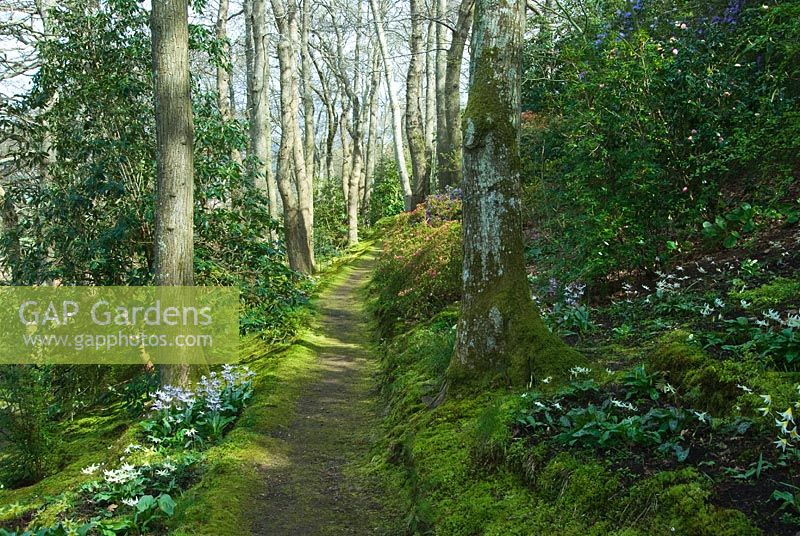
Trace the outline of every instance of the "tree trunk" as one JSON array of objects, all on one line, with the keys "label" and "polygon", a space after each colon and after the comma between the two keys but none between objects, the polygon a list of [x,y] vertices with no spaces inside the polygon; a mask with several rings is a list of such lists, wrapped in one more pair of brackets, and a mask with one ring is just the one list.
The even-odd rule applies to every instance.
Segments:
[{"label": "tree trunk", "polygon": [[563,372],[565,366],[580,359],[546,328],[533,304],[527,280],[523,251],[519,146],[521,105],[520,98],[525,2],[516,0],[477,0],[474,34],[475,49],[471,61],[469,101],[464,115],[463,296],[457,334],[455,354],[450,369],[450,379],[457,383],[482,383],[500,380],[515,385],[524,385],[547,374]]},{"label": "tree trunk", "polygon": [[[230,44],[228,40],[227,29],[229,6],[228,0],[220,0],[218,8],[216,27],[216,39],[222,43],[222,52],[223,56],[226,60],[226,64],[217,66],[216,73],[216,85],[219,111],[222,118],[223,122],[228,123],[234,120],[233,89],[231,82],[231,71],[233,62]],[[242,157],[240,151],[234,146],[230,152],[232,161],[240,165],[242,162]]]},{"label": "tree trunk", "polygon": [[381,78],[380,73],[380,58],[377,53],[373,53],[369,93],[367,106],[369,111],[368,130],[364,193],[362,201],[362,217],[367,222],[369,217],[371,198],[374,181],[374,175],[377,161],[378,113],[379,95]]},{"label": "tree trunk", "polygon": [[[270,217],[274,220],[279,220],[277,184],[272,164],[271,112],[269,102],[269,68],[267,51],[266,10],[265,0],[245,0],[246,30],[247,78],[247,108],[249,123],[249,152],[251,167],[252,186],[258,190],[267,193]],[[277,240],[277,235],[271,231],[270,240]]]},{"label": "tree trunk", "polygon": [[[230,121],[232,118],[230,95],[230,71],[227,65],[219,65],[216,70],[216,82],[218,105],[221,115],[224,121]],[[219,2],[216,25],[216,39],[222,43],[222,48],[223,56],[230,60],[230,47],[227,34],[227,23],[229,7],[229,0],[219,0]]]},{"label": "tree trunk", "polygon": [[311,0],[302,0],[301,49],[301,67],[302,93],[304,120],[304,149],[306,174],[312,180],[315,173],[315,151],[316,153],[314,118],[314,102],[312,93],[311,72],[312,65],[310,56],[309,41],[309,35],[311,22],[310,11]]},{"label": "tree trunk", "polygon": [[391,68],[388,56],[388,47],[382,19],[382,13],[377,0],[370,0],[370,4],[382,59],[387,86],[392,120],[395,156],[404,196],[405,211],[412,210],[412,191],[405,160],[405,156],[403,144],[402,123],[402,118]]},{"label": "tree trunk", "polygon": [[352,128],[350,123],[351,111],[350,100],[346,100],[343,105],[340,123],[340,136],[342,151],[342,168],[340,180],[345,204],[345,214],[347,217],[349,203],[350,187],[350,181],[353,165],[353,145],[351,136]]},{"label": "tree trunk", "polygon": [[446,47],[446,28],[444,24],[447,14],[448,0],[436,0],[436,17],[439,22],[436,26],[436,116],[436,130],[434,155],[436,155],[436,176],[439,189],[443,190],[441,178],[441,171],[445,163],[444,155],[440,150],[447,134],[446,101],[445,81],[447,60]]},{"label": "tree trunk", "polygon": [[299,124],[299,88],[295,78],[296,68],[295,54],[298,37],[296,6],[291,2],[286,7],[282,0],[271,0],[273,12],[280,35],[278,43],[278,57],[280,69],[281,135],[278,169],[278,185],[284,207],[284,220],[287,254],[290,266],[300,272],[310,274],[315,271],[313,244],[313,204],[311,183],[306,173],[305,158]]},{"label": "tree trunk", "polygon": [[422,121],[422,114],[420,106],[420,93],[423,63],[422,52],[423,43],[422,14],[418,0],[410,0],[411,20],[410,58],[407,79],[406,106],[406,131],[412,166],[412,208],[424,201],[429,192],[429,169],[426,148],[425,134]]},{"label": "tree trunk", "polygon": [[433,174],[436,128],[437,115],[436,102],[437,95],[436,88],[436,57],[435,53],[436,39],[436,31],[435,12],[432,12],[428,23],[425,56],[426,60],[425,69],[426,76],[425,95],[425,130],[426,158],[429,164],[429,186],[430,184],[430,178]]},{"label": "tree trunk", "polygon": [[469,34],[473,16],[475,0],[462,0],[450,48],[447,53],[445,84],[445,104],[446,126],[443,137],[438,144],[437,150],[439,161],[439,185],[442,190],[460,185],[462,178],[462,140],[460,88],[461,70],[465,44]]},{"label": "tree trunk", "polygon": [[[164,0],[154,3],[151,16],[153,68],[155,91],[156,133],[157,145],[157,182],[155,215],[154,274],[156,284],[171,286],[193,286],[193,176],[194,172],[193,151],[193,124],[191,100],[188,43],[188,0]],[[189,379],[189,365],[172,365],[161,368],[162,383],[185,385]]]}]

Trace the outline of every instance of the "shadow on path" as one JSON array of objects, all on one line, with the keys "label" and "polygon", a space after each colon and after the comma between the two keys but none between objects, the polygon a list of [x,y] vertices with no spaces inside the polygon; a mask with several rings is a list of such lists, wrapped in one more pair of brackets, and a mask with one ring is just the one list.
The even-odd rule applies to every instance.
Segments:
[{"label": "shadow on path", "polygon": [[289,458],[264,468],[264,487],[259,497],[259,506],[254,513],[254,534],[261,536],[350,535],[395,534],[385,528],[389,514],[380,503],[381,492],[363,477],[354,476],[353,465],[366,460],[371,442],[379,424],[373,383],[374,363],[365,345],[368,328],[359,291],[367,281],[374,259],[368,256],[358,260],[346,278],[337,282],[323,293],[318,304],[319,318],[316,332],[303,343],[318,353],[319,373],[317,379],[308,384],[298,402],[293,422],[287,427],[272,434],[289,444]]}]

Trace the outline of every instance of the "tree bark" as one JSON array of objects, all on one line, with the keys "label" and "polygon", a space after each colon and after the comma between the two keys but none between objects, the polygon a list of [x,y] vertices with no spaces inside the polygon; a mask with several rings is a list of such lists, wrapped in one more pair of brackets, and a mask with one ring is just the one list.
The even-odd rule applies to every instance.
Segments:
[{"label": "tree bark", "polygon": [[306,173],[305,158],[299,124],[299,88],[295,77],[298,36],[296,4],[291,0],[287,5],[281,0],[271,0],[273,12],[280,35],[278,43],[278,57],[280,69],[281,133],[278,168],[278,186],[284,206],[284,223],[287,253],[290,266],[297,271],[309,274],[315,271],[313,244],[313,203],[311,182]]},{"label": "tree bark", "polygon": [[436,159],[435,167],[437,183],[442,191],[441,173],[444,163],[444,156],[440,150],[447,134],[446,103],[445,81],[446,75],[446,27],[444,23],[447,16],[448,0],[436,0],[436,17],[439,21],[436,25],[436,51],[435,55],[436,61],[436,130],[434,154]]},{"label": "tree bark", "polygon": [[373,52],[371,66],[370,86],[367,105],[369,112],[367,145],[365,171],[365,184],[362,202],[362,218],[367,222],[369,217],[372,191],[374,182],[374,176],[377,158],[378,143],[377,145],[378,131],[379,94],[380,90],[381,74],[380,58],[378,53]]},{"label": "tree bark", "polygon": [[437,143],[439,187],[442,191],[448,187],[457,187],[462,181],[462,138],[460,84],[462,63],[466,41],[469,35],[473,17],[475,0],[462,0],[450,47],[447,52],[446,65],[445,86],[444,90],[446,127],[442,139]]},{"label": "tree bark", "polygon": [[314,119],[314,103],[312,91],[311,72],[312,67],[309,44],[309,35],[311,23],[310,6],[311,0],[302,0],[301,49],[301,65],[302,95],[304,119],[304,144],[305,166],[307,176],[313,179],[315,172],[315,155],[316,149]]},{"label": "tree bark", "polygon": [[403,144],[402,123],[402,118],[391,67],[388,56],[388,47],[382,17],[382,13],[377,0],[370,0],[370,5],[382,60],[387,87],[392,119],[395,157],[401,182],[401,186],[404,196],[404,204],[406,212],[412,209],[412,191],[407,169]]},{"label": "tree bark", "polygon": [[433,174],[434,161],[433,157],[435,148],[436,126],[437,117],[436,100],[437,96],[436,83],[436,57],[435,53],[436,41],[436,29],[435,12],[431,12],[430,18],[427,29],[425,56],[426,61],[425,66],[426,82],[425,87],[425,133],[426,157],[429,164],[429,186],[430,184],[430,178]]},{"label": "tree bark", "polygon": [[[266,9],[265,0],[245,0],[246,49],[247,61],[247,108],[249,123],[249,154],[251,167],[252,187],[267,194],[270,218],[279,221],[277,181],[273,170],[272,159],[271,113],[269,101],[269,71],[266,26]],[[271,231],[270,240],[277,240],[277,235]]]},{"label": "tree bark", "polygon": [[[216,82],[218,105],[221,115],[224,121],[230,121],[232,118],[230,82],[230,71],[227,65],[218,65],[216,71]],[[223,55],[230,60],[230,47],[227,34],[227,23],[229,7],[229,0],[219,0],[218,10],[216,24],[216,39],[222,43]]]},{"label": "tree bark", "polygon": [[[193,286],[193,197],[194,193],[193,126],[190,86],[188,39],[188,0],[163,0],[154,3],[151,16],[153,68],[155,91],[156,133],[157,145],[157,180],[155,218],[154,273],[156,284],[170,286]],[[189,379],[189,365],[162,366],[161,373],[162,383],[185,385]]]},{"label": "tree bark", "polygon": [[473,55],[471,59],[469,100],[464,115],[463,296],[457,334],[455,354],[449,371],[451,380],[457,383],[482,383],[500,380],[515,385],[524,385],[547,374],[557,374],[580,358],[545,327],[531,299],[524,262],[521,206],[521,161],[519,150],[521,103],[520,98],[525,2],[517,0],[477,0]]},{"label": "tree bark", "polygon": [[410,57],[407,78],[406,101],[406,133],[412,165],[412,208],[423,202],[429,192],[429,169],[426,148],[425,132],[422,121],[422,113],[420,105],[420,93],[423,62],[422,52],[423,43],[422,16],[420,0],[410,0],[411,20]]}]

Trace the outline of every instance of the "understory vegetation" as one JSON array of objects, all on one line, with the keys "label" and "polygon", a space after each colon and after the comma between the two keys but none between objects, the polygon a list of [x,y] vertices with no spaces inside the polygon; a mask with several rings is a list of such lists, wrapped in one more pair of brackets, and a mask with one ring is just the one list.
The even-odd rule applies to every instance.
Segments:
[{"label": "understory vegetation", "polygon": [[548,326],[587,357],[589,365],[571,369],[569,378],[534,378],[526,388],[475,392],[447,389],[447,372],[454,350],[461,286],[457,199],[436,197],[412,213],[381,222],[386,247],[372,280],[372,311],[378,327],[382,392],[389,409],[381,458],[374,464],[404,498],[409,534],[694,534],[794,534],[800,527],[800,420],[800,290],[798,242],[797,77],[797,3],[732,2],[612,2],[528,41],[523,123],[526,252],[531,293]]}]

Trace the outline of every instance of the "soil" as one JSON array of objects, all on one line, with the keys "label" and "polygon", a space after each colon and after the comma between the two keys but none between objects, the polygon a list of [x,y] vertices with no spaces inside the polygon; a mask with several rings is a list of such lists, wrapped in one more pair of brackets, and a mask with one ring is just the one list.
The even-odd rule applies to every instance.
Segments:
[{"label": "soil", "polygon": [[380,425],[374,378],[376,363],[367,346],[368,327],[361,294],[375,258],[367,254],[357,262],[344,279],[336,282],[322,294],[318,305],[319,317],[313,347],[318,356],[319,374],[317,380],[308,384],[297,405],[294,419],[288,427],[272,433],[290,445],[289,458],[263,468],[264,486],[259,496],[260,505],[255,508],[254,534],[268,536],[397,534],[387,528],[392,525],[396,515],[384,503],[384,495],[378,484],[363,470]]}]

